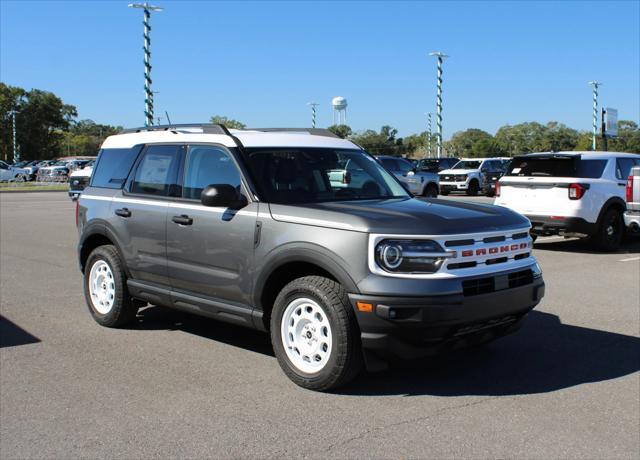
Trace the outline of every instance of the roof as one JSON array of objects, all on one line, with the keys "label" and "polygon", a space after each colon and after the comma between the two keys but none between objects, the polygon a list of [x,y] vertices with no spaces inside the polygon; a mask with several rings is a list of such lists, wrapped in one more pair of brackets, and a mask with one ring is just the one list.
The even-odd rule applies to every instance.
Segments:
[{"label": "roof", "polygon": [[543,157],[553,155],[569,157],[574,156],[584,156],[585,158],[598,159],[607,159],[613,157],[621,157],[638,158],[640,154],[636,153],[611,152],[589,151],[562,151],[560,152],[544,152],[534,153],[523,155],[518,155],[518,157]]},{"label": "roof", "polygon": [[232,136],[236,137],[245,147],[305,147],[351,149],[361,149],[350,141],[336,137],[332,137],[327,133],[320,135],[324,130],[303,129],[279,130],[240,130],[234,129],[228,130],[230,136],[218,129],[211,129],[212,125],[196,125],[191,126],[183,125],[172,127],[161,127],[139,128],[108,137],[102,144],[102,148],[128,148],[141,144],[166,143],[216,143],[232,148],[237,146]]}]

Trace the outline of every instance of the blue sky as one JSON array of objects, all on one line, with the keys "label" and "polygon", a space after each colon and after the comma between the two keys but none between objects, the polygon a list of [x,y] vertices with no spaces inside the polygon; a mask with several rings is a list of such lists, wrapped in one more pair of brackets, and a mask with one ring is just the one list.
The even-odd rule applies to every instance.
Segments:
[{"label": "blue sky", "polygon": [[[444,66],[444,138],[449,138],[454,132],[473,127],[493,132],[506,123],[557,120],[577,129],[588,130],[591,124],[591,92],[588,80],[602,80],[601,103],[619,109],[619,119],[640,120],[640,2],[469,2],[225,2],[156,0],[166,10],[152,16],[152,58],[156,116],[168,111],[173,122],[207,121],[212,114],[231,116],[251,126],[310,126],[309,101],[318,101],[318,125],[331,125],[331,97],[341,95],[349,101],[348,123],[356,130],[391,124],[404,135],[424,130],[425,112],[435,112],[436,65],[427,53],[438,49],[451,55]],[[78,108],[80,118],[129,127],[143,125],[142,13],[121,1],[23,1],[0,0],[0,80],[10,85],[50,90]]]}]

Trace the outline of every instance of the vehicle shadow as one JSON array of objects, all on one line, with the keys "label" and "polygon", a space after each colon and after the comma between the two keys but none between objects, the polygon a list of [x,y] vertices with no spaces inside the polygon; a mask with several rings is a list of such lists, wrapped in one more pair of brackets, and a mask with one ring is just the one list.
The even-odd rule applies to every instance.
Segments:
[{"label": "vehicle shadow", "polygon": [[181,331],[240,348],[270,356],[274,356],[269,336],[259,331],[176,310],[158,306],[149,306],[142,309],[138,312],[136,323],[130,328],[141,330],[158,330]]},{"label": "vehicle shadow", "polygon": [[40,340],[0,314],[0,348],[31,344],[40,342]]},{"label": "vehicle shadow", "polygon": [[557,316],[533,310],[520,331],[483,348],[472,350],[464,350],[428,359],[398,363],[390,370],[383,373],[363,375],[347,387],[338,390],[340,394],[357,395],[420,395],[453,396],[481,395],[490,396],[520,395],[550,392],[578,385],[609,380],[640,371],[640,338],[616,333],[563,324]]},{"label": "vehicle shadow", "polygon": [[565,240],[557,240],[551,241],[537,240],[533,247],[537,251],[548,251],[567,252],[604,255],[611,254],[640,254],[640,238],[628,236],[623,241],[621,246],[616,252],[610,253],[599,251],[591,245],[589,241],[573,238]]}]

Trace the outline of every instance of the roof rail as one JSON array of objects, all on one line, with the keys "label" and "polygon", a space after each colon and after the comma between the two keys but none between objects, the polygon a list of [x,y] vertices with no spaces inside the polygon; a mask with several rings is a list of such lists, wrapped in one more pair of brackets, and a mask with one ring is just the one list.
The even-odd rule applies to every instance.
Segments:
[{"label": "roof rail", "polygon": [[227,128],[223,124],[201,123],[190,123],[186,124],[179,124],[157,125],[147,126],[122,130],[119,134],[134,133],[149,131],[175,131],[187,128],[201,128],[204,134],[218,134],[229,135],[231,134]]},{"label": "roof rail", "polygon": [[326,137],[339,138],[336,134],[327,129],[317,128],[246,128],[247,131],[275,132],[294,132],[307,133],[313,135],[322,136]]}]

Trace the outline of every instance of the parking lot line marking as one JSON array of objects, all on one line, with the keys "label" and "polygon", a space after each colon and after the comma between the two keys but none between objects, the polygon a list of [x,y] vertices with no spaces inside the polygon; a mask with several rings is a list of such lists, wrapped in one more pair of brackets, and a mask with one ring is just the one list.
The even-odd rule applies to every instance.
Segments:
[{"label": "parking lot line marking", "polygon": [[640,257],[633,257],[631,258],[624,259],[618,260],[621,262],[636,261],[640,260]]}]

